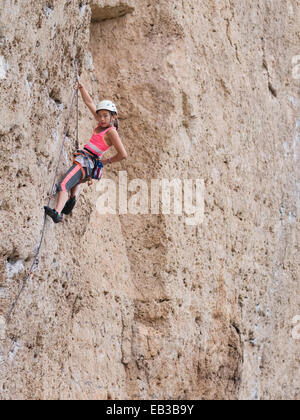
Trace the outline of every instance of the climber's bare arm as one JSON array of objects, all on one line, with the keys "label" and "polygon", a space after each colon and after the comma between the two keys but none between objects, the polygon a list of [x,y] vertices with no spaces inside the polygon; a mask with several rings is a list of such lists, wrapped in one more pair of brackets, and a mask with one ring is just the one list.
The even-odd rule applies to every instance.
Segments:
[{"label": "climber's bare arm", "polygon": [[[118,153],[110,159],[111,163],[118,162],[123,161],[121,160],[127,159],[128,156],[124,146],[116,130],[111,130],[107,133],[107,137],[110,143],[110,144],[114,146]],[[104,165],[108,163],[108,160],[103,160],[102,162]]]},{"label": "climber's bare arm", "polygon": [[78,87],[81,93],[83,101],[87,106],[93,115],[96,120],[98,121],[98,116],[96,112],[96,106],[94,102],[82,84],[81,85],[79,82]]}]

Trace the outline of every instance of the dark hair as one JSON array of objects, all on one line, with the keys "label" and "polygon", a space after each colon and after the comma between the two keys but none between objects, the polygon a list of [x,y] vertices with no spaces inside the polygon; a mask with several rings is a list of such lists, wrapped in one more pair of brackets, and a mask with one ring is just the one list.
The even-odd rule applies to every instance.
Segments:
[{"label": "dark hair", "polygon": [[[117,117],[114,121],[114,125],[117,130],[118,130],[119,126],[118,119]],[[110,111],[111,115],[114,116],[118,114],[115,112]]]}]

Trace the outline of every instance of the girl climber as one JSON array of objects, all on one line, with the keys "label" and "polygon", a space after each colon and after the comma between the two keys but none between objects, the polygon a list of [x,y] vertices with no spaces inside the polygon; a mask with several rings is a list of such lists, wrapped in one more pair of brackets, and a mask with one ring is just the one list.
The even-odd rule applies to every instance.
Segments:
[{"label": "girl climber", "polygon": [[[77,151],[74,155],[73,165],[66,173],[61,180],[57,187],[58,195],[58,201],[55,209],[45,206],[45,213],[52,218],[55,223],[59,223],[62,217],[61,214],[69,215],[72,211],[76,203],[76,199],[79,193],[80,184],[86,182],[92,177],[95,179],[101,179],[102,175],[102,166],[127,159],[127,153],[117,132],[118,128],[117,109],[113,102],[106,100],[101,102],[96,106],[86,90],[82,84],[78,83],[78,89],[80,90],[83,100],[99,124],[96,128],[89,142],[85,145],[83,150]],[[100,159],[104,153],[112,147],[113,145],[118,152],[114,157],[104,160]]]}]

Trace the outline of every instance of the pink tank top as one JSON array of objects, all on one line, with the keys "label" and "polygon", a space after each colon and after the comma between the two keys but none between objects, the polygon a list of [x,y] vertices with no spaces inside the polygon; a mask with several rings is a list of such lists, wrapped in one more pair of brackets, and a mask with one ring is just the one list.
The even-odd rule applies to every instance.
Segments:
[{"label": "pink tank top", "polygon": [[84,147],[100,157],[108,150],[112,147],[107,145],[104,139],[105,134],[110,130],[113,129],[117,130],[116,129],[115,127],[109,127],[105,130],[100,133],[96,134],[96,129],[100,126],[97,126],[89,142]]}]

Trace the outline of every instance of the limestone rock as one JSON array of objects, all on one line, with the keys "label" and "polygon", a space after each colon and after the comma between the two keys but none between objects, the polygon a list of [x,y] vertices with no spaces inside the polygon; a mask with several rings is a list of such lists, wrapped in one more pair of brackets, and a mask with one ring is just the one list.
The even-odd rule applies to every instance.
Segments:
[{"label": "limestone rock", "polygon": [[92,18],[92,22],[100,22],[104,20],[117,18],[125,15],[134,11],[133,1],[131,0],[119,1],[121,0],[92,0],[91,4]]},{"label": "limestone rock", "polygon": [[[300,314],[299,297],[300,120],[299,37],[299,0],[247,1],[145,0],[30,0],[14,2],[2,0],[0,6],[0,144],[2,163],[0,167],[0,399],[300,399],[299,344],[293,321]],[[198,225],[187,225],[186,214],[156,212],[144,214],[122,213],[100,215],[97,211],[98,189],[84,185],[72,215],[58,226],[48,219],[37,272],[30,277],[9,322],[5,319],[23,283],[39,243],[44,218],[43,209],[53,181],[74,87],[74,60],[78,59],[80,79],[96,102],[105,98],[114,100],[119,108],[120,135],[129,156],[126,161],[105,167],[103,177],[119,187],[120,174],[126,172],[128,185],[141,179],[149,190],[155,180],[204,180],[204,222]],[[96,123],[80,98],[79,105],[79,138],[81,147],[89,139]],[[76,122],[73,114],[58,172],[58,178],[69,168],[75,145]],[[133,202],[134,192],[128,189],[128,205]]]}]

